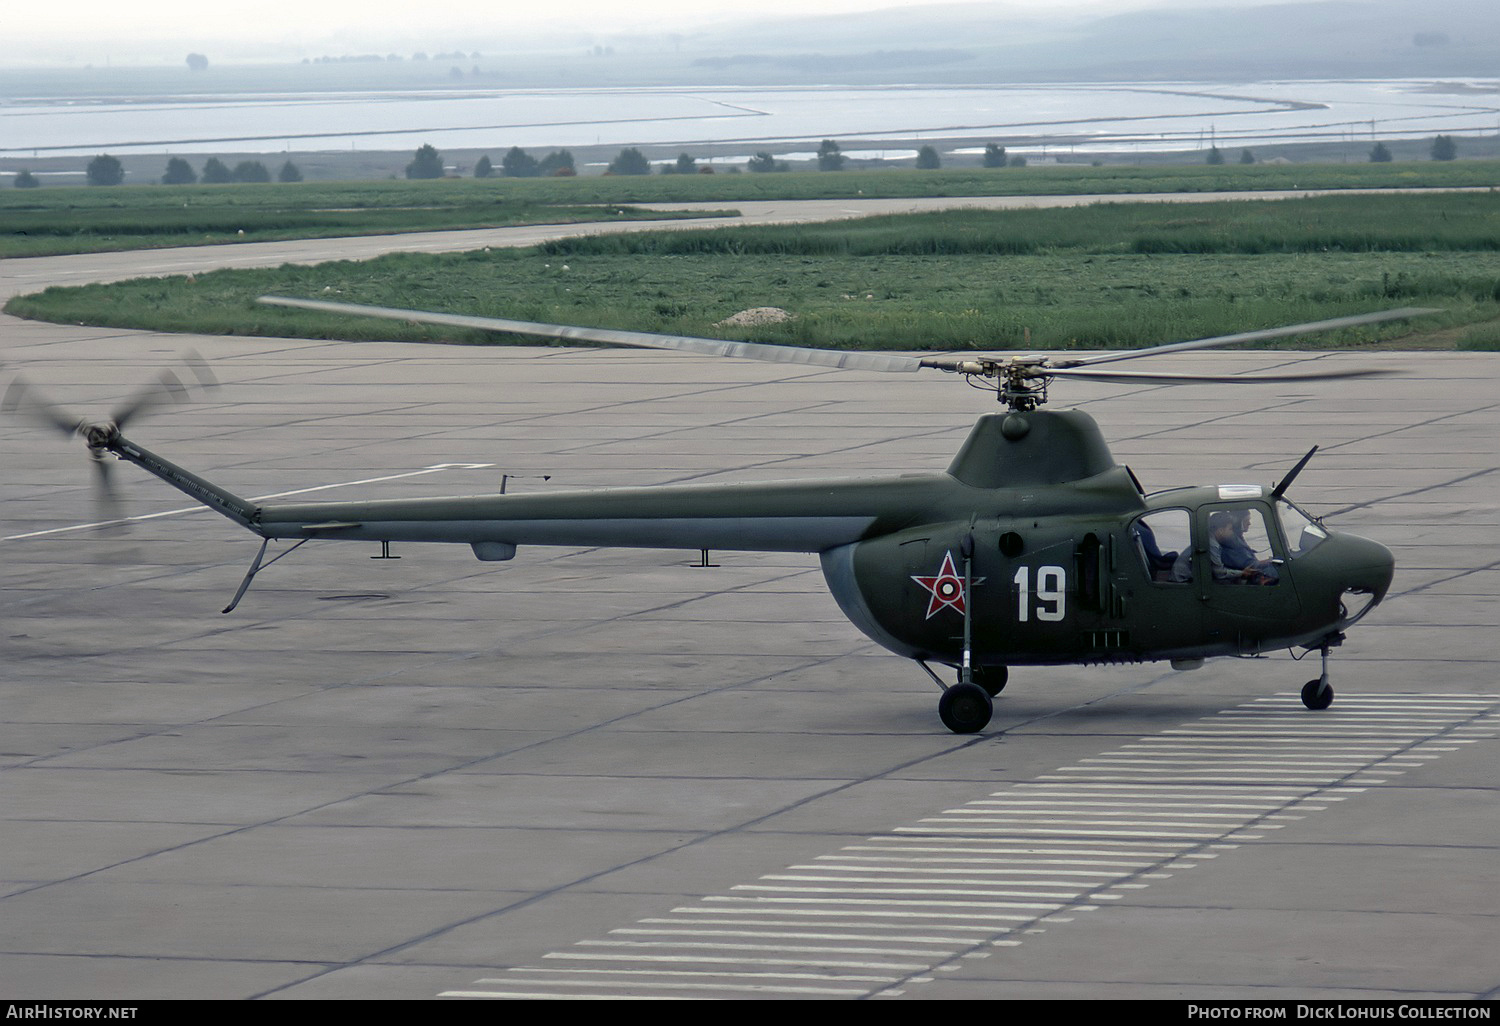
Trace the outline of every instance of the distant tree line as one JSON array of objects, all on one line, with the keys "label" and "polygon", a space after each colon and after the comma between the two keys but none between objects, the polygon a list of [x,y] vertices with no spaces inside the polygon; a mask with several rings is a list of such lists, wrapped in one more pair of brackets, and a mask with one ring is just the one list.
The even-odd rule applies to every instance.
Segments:
[{"label": "distant tree line", "polygon": [[[1432,141],[1429,147],[1429,153],[1432,160],[1437,161],[1452,161],[1457,159],[1458,151],[1457,143],[1451,136],[1443,135],[1438,135]],[[1389,148],[1382,142],[1377,141],[1367,157],[1370,163],[1380,163],[1391,162],[1394,158]]]},{"label": "distant tree line", "polygon": [[108,155],[100,155],[91,160],[85,170],[88,185],[111,186],[122,184],[125,178],[125,172],[122,164],[118,159]]},{"label": "distant tree line", "polygon": [[[250,183],[273,182],[271,171],[259,160],[243,160],[231,169],[217,157],[208,158],[199,173],[182,157],[170,158],[160,181],[168,185]],[[574,156],[568,149],[554,150],[539,160],[517,146],[506,151],[497,168],[486,154],[477,161],[474,172],[476,178],[570,176],[577,174]],[[431,144],[419,147],[404,172],[409,180],[443,178],[447,172],[441,155]],[[111,155],[93,157],[86,167],[86,179],[89,185],[107,186],[123,184],[126,174],[123,164]],[[624,148],[608,166],[608,175],[650,175],[651,163],[636,147]],[[982,165],[987,168],[1024,167],[1027,159],[1020,155],[1008,155],[1004,146],[991,142],[984,147]],[[817,152],[817,168],[825,172],[845,169],[846,159],[836,141],[824,139]],[[713,173],[713,166],[700,166],[695,157],[684,151],[672,162],[662,164],[661,174]],[[790,171],[790,164],[763,150],[748,159],[745,169],[758,173]],[[1434,161],[1457,160],[1458,145],[1452,136],[1439,135],[1431,141],[1429,153]],[[935,170],[943,165],[939,152],[931,145],[923,145],[917,153],[915,167]],[[292,183],[303,181],[302,171],[289,159],[274,176],[275,182]],[[1386,144],[1377,141],[1367,157],[1371,163],[1389,162],[1394,158]],[[16,188],[35,188],[41,183],[28,169],[16,173],[12,182]],[[1226,163],[1226,156],[1216,145],[1207,151],[1206,162],[1214,166]],[[1237,162],[1246,165],[1258,162],[1251,150],[1241,149]]]},{"label": "distant tree line", "polygon": [[405,177],[410,180],[435,179],[445,177],[445,168],[441,156],[433,146],[426,143],[416,150],[413,160],[405,167]]},{"label": "distant tree line", "polygon": [[986,168],[1025,167],[1027,163],[1026,158],[1020,154],[1008,155],[1005,147],[995,143],[988,143],[985,147],[982,158],[982,166]]},{"label": "distant tree line", "polygon": [[[575,160],[570,150],[565,149],[552,152],[539,160],[519,147],[512,147],[502,158],[498,173],[503,177],[524,178],[554,176],[572,176],[576,174]],[[488,155],[483,155],[477,163],[474,174],[475,178],[489,178],[495,176],[496,170]]]},{"label": "distant tree line", "polygon": [[[201,174],[196,172],[184,158],[170,158],[161,180],[162,184],[171,185],[248,183],[268,183],[273,180],[271,172],[262,162],[253,160],[241,161],[231,169],[220,158],[212,157],[205,162]],[[286,160],[274,179],[283,183],[294,183],[304,180],[301,171],[292,161]]]},{"label": "distant tree line", "polygon": [[[394,53],[384,55],[376,54],[348,54],[335,56],[325,55],[314,58],[302,58],[302,64],[369,63],[385,62],[392,63],[401,62],[408,59],[402,55]],[[483,59],[480,52],[465,53],[461,50],[430,55],[424,52],[415,52],[409,57],[413,61],[455,61]]]}]

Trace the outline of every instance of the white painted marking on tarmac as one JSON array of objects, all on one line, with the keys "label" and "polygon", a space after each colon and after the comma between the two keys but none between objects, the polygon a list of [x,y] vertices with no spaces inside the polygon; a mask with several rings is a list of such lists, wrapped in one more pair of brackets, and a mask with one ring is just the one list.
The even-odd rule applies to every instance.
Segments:
[{"label": "white painted marking on tarmac", "polygon": [[439,996],[530,998],[716,996],[730,998],[753,992],[857,997],[894,996],[1075,918],[1136,896],[1224,854],[1352,798],[1367,797],[1390,777],[1460,749],[1460,741],[1493,736],[1500,696],[1409,696],[1344,699],[1334,712],[1288,714],[1276,705],[1297,701],[1292,695],[1263,699],[1143,738],[981,798],[702,899],[543,957],[553,968],[515,967],[516,976],[479,981],[470,989]]}]

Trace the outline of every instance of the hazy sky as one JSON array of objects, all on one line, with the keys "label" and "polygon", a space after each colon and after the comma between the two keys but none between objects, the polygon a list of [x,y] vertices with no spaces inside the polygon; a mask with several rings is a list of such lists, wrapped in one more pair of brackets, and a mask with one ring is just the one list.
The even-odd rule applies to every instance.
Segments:
[{"label": "hazy sky", "polygon": [[[550,0],[540,3],[518,3],[505,0],[438,0],[432,4],[378,0],[67,0],[11,0],[3,17],[6,62],[42,58],[79,62],[124,61],[131,54],[180,58],[184,47],[221,55],[262,51],[265,44],[324,53],[401,52],[461,47],[479,30],[493,38],[497,28],[511,34],[555,25],[607,32],[633,28],[658,30],[748,16],[835,14],[871,9],[960,2],[964,0],[754,0],[753,4],[729,6],[694,0]],[[1027,10],[1123,10],[1143,7],[1200,4],[1208,0],[1000,0],[985,6]]]}]

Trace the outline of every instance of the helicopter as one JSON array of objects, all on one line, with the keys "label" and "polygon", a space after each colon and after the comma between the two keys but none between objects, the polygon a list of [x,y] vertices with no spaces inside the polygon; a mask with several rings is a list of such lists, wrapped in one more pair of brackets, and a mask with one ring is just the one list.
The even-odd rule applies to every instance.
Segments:
[{"label": "helicopter", "polygon": [[[377,541],[386,557],[393,542],[466,543],[481,562],[507,562],[525,545],[670,548],[710,550],[775,551],[817,554],[830,594],[851,623],[880,646],[917,664],[940,688],[939,719],[954,734],[973,734],[985,728],[1012,666],[1168,662],[1177,670],[1199,669],[1208,658],[1300,648],[1321,653],[1322,672],[1301,689],[1302,704],[1315,711],[1331,706],[1330,651],[1386,596],[1395,568],[1391,551],[1374,541],[1332,529],[1286,497],[1288,489],[1318,450],[1314,445],[1278,483],[1193,486],[1147,493],[1129,468],[1115,462],[1097,422],[1082,410],[1046,410],[1049,388],[1059,378],[1142,384],[1306,382],[1385,374],[1367,369],[1240,375],[1189,374],[1100,369],[1101,364],[1406,319],[1439,311],[1407,308],[1068,359],[1037,355],[912,355],[829,350],[469,316],[265,295],[257,302],[348,316],[384,318],[570,341],[893,373],[938,369],[994,391],[1005,410],[981,415],[946,470],[888,478],[644,487],[372,501],[259,503],[246,500],[126,438],[122,429],[140,412],[183,398],[191,389],[170,372],[103,422],[70,418],[16,377],[0,408],[27,413],[87,444],[106,497],[110,456],[137,466],[263,539],[225,613],[236,609],[259,572],[310,541]],[[211,371],[193,362],[200,386],[213,385]],[[267,560],[271,542],[291,543]]]}]

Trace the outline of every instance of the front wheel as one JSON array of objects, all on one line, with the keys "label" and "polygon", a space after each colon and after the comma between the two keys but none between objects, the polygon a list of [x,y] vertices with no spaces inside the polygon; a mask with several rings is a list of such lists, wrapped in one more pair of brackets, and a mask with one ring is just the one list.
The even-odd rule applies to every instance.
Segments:
[{"label": "front wheel", "polygon": [[939,716],[951,732],[962,734],[978,732],[986,726],[992,716],[993,706],[989,695],[985,689],[974,683],[959,683],[945,690],[939,701]]},{"label": "front wheel", "polygon": [[1325,684],[1319,679],[1313,679],[1304,685],[1301,692],[1301,700],[1306,707],[1311,710],[1321,710],[1326,709],[1331,705],[1334,695],[1333,689],[1330,684]]}]

